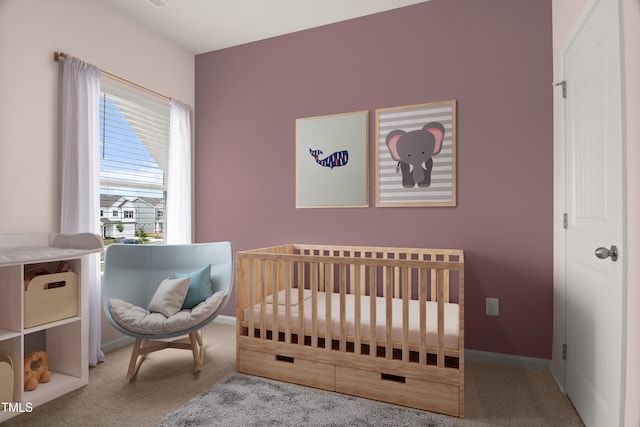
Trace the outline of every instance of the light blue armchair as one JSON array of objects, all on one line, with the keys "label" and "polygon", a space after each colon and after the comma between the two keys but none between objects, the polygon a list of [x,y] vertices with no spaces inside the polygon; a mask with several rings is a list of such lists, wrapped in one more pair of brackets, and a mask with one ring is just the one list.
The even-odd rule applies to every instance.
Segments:
[{"label": "light blue armchair", "polygon": [[[138,358],[151,352],[167,348],[180,348],[192,350],[194,359],[194,371],[202,370],[204,350],[200,329],[217,317],[228,301],[232,290],[234,265],[232,247],[230,241],[181,245],[135,245],[117,244],[106,247],[102,299],[105,316],[114,328],[135,339],[127,376],[130,381],[137,372],[142,362],[138,363]],[[212,296],[194,307],[182,307],[175,315],[157,313],[147,310],[161,283],[178,282],[164,279],[191,275],[190,282],[195,283],[193,272],[208,271],[209,264]]]}]

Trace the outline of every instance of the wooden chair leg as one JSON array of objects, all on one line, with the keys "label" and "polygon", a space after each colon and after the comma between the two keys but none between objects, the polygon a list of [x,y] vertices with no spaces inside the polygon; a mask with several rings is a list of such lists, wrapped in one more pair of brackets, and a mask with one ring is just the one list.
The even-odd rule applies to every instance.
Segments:
[{"label": "wooden chair leg", "polygon": [[171,343],[158,341],[151,341],[147,339],[141,339],[137,338],[133,345],[132,353],[126,378],[130,380],[135,376],[146,355],[152,352],[160,350],[169,347]]},{"label": "wooden chair leg", "polygon": [[203,344],[202,335],[200,330],[189,334],[190,338],[192,353],[193,351],[194,363],[194,370],[197,372],[201,370],[203,365],[204,348]]},{"label": "wooden chair leg", "polygon": [[139,356],[143,345],[145,340],[137,338],[134,343],[128,370],[126,376],[127,380],[131,380],[135,374],[137,370],[136,368],[138,356]]},{"label": "wooden chair leg", "polygon": [[150,341],[146,339],[136,339],[133,345],[131,357],[126,377],[129,381],[135,376],[141,364],[143,359],[138,360],[140,357],[144,358],[146,354],[166,348],[172,348],[191,349],[193,354],[194,362],[194,371],[197,372],[201,370],[203,366],[204,352],[204,348],[201,330],[190,333],[188,339],[185,337],[176,341],[168,342]]}]

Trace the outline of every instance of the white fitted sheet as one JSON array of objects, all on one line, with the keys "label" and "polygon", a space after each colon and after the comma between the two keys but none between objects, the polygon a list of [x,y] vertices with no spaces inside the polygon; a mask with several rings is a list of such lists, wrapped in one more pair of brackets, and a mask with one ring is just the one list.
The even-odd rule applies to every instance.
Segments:
[{"label": "white fitted sheet", "polygon": [[[459,305],[454,303],[444,303],[444,349],[458,349],[459,319]],[[437,335],[438,325],[437,302],[426,301],[426,312],[427,346],[437,347]],[[419,345],[420,329],[420,305],[418,300],[409,300],[409,344]],[[403,326],[403,299],[392,298],[392,341],[402,342]],[[386,339],[386,297],[376,297],[376,339],[382,340]],[[371,329],[370,324],[370,296],[362,296],[360,305],[361,315],[361,325],[360,336],[364,339],[370,338]],[[351,294],[345,294],[347,335],[355,336],[355,296]],[[340,333],[340,293],[331,293],[331,308],[332,330],[333,334]],[[317,292],[317,314],[319,331],[324,332],[326,323],[326,292]],[[310,329],[312,325],[312,304],[311,291],[305,290],[303,295],[304,301],[303,309],[305,329]],[[299,313],[297,289],[291,289],[291,327],[297,327],[299,323],[298,317]],[[283,326],[287,323],[285,300],[285,290],[278,292],[278,324]],[[273,323],[273,312],[272,295],[265,300],[265,315],[267,324]],[[253,306],[254,316],[254,322],[259,323],[261,319],[261,303]],[[248,320],[249,308],[245,308],[244,313],[244,320]]]}]

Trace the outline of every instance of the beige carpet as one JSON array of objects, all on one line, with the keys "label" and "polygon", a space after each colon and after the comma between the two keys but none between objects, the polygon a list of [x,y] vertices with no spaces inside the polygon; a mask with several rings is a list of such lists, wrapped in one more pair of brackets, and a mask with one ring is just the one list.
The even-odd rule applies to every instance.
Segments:
[{"label": "beige carpet", "polygon": [[[208,389],[215,383],[235,371],[235,327],[215,323],[202,330],[205,346],[205,366],[199,375],[192,374],[193,360],[189,351],[170,349],[149,355],[142,365],[134,382],[129,383],[125,378],[131,347],[127,346],[107,354],[107,361],[90,370],[90,385],[4,422],[3,427],[20,426],[152,426],[166,415]],[[454,425],[475,427],[494,426],[557,426],[567,427],[583,425],[568,399],[559,390],[552,376],[547,372],[478,362],[466,361],[465,419],[454,419]]]}]

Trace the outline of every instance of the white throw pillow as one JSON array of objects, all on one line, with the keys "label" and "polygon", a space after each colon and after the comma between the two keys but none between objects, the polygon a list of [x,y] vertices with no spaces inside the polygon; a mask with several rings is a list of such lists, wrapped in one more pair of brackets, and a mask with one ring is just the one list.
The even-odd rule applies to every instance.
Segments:
[{"label": "white throw pillow", "polygon": [[180,311],[188,291],[190,282],[190,277],[188,277],[174,279],[168,278],[163,280],[160,285],[159,285],[148,306],[148,311],[161,313],[168,317],[173,315]]}]

